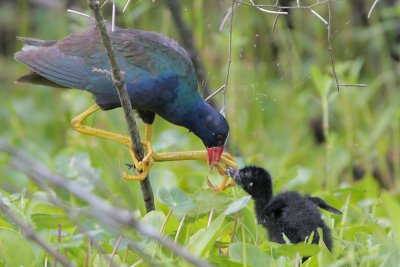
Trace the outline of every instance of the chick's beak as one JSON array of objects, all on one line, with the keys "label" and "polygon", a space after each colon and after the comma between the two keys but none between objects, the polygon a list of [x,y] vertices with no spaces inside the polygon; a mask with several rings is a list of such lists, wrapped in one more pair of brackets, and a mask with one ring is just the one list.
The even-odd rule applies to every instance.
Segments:
[{"label": "chick's beak", "polygon": [[227,175],[236,181],[237,180],[240,178],[239,172],[240,171],[231,167],[225,171],[226,176]]},{"label": "chick's beak", "polygon": [[224,150],[224,149],[223,145],[222,147],[213,147],[207,148],[208,162],[208,164],[211,169],[218,164],[221,158],[222,154]]}]

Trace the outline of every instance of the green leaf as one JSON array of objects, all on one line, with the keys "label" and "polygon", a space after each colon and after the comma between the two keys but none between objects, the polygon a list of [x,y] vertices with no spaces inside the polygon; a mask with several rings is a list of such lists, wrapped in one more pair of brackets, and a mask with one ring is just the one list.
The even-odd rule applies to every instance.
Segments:
[{"label": "green leaf", "polygon": [[37,213],[31,215],[31,218],[35,224],[37,228],[57,229],[60,224],[63,230],[66,228],[72,227],[76,227],[76,226],[70,219],[68,215],[64,214],[53,214]]},{"label": "green leaf", "polygon": [[110,264],[111,254],[97,254],[93,262],[93,266],[100,267],[118,266],[122,266],[122,262],[120,256],[118,255],[114,255],[113,257],[112,264]]},{"label": "green leaf", "polygon": [[393,227],[393,239],[395,240],[397,247],[398,250],[400,250],[400,227],[399,223],[400,219],[400,207],[399,202],[392,197],[392,196],[385,192],[383,195],[384,208],[386,209],[387,216],[389,217],[391,222],[391,226]]},{"label": "green leaf", "polygon": [[7,228],[0,228],[0,256],[1,262],[3,262],[5,266],[22,266],[27,267],[36,265],[36,258],[30,243],[26,239],[25,237],[21,235],[17,232],[11,229]]},{"label": "green leaf", "polygon": [[163,212],[154,210],[146,214],[140,221],[146,225],[146,226],[150,226],[154,228],[156,230],[160,230],[164,221],[166,216],[165,216]]},{"label": "green leaf", "polygon": [[271,248],[272,254],[274,258],[277,258],[281,256],[286,256],[293,257],[298,253],[303,256],[312,256],[317,254],[320,250],[318,246],[319,245],[313,244],[302,243],[298,243],[296,244],[292,244],[278,245]]},{"label": "green leaf", "polygon": [[202,189],[195,192],[191,197],[194,203],[195,208],[188,213],[188,216],[195,218],[203,216],[211,211],[212,207],[218,213],[223,212],[231,201],[232,198],[226,194],[222,193],[215,193],[208,189]]},{"label": "green leaf", "polygon": [[158,195],[162,202],[166,204],[169,207],[174,210],[175,213],[182,214],[187,213],[187,212],[195,207],[191,199],[185,195],[182,191],[177,188],[174,187],[170,189],[169,190],[164,187],[161,187],[158,191]]},{"label": "green leaf", "polygon": [[244,265],[237,262],[232,261],[228,256],[222,255],[212,255],[207,259],[209,263],[213,265],[214,266],[233,267],[241,267]]},{"label": "green leaf", "polygon": [[223,224],[225,216],[224,215],[220,215],[213,221],[208,229],[203,228],[190,237],[188,244],[188,249],[196,256],[202,257],[208,252],[209,252],[223,228],[224,224]]},{"label": "green leaf", "polygon": [[247,244],[240,242],[238,242],[231,245],[229,249],[229,256],[232,261],[240,263],[247,266],[258,267],[271,266],[271,262],[272,258],[264,253],[257,247],[253,245]]},{"label": "green leaf", "polygon": [[318,255],[318,262],[320,266],[327,266],[331,263],[335,262],[335,260],[333,256],[328,249],[323,241],[323,233],[321,228],[319,228],[317,229],[320,237],[319,242],[319,246],[320,252]]},{"label": "green leaf", "polygon": [[61,249],[74,248],[78,248],[84,244],[85,243],[83,239],[71,239],[67,240],[63,239],[62,240],[61,242],[55,242],[51,244],[55,249]]},{"label": "green leaf", "polygon": [[225,210],[224,214],[227,215],[234,213],[240,210],[246,206],[250,200],[251,198],[251,196],[243,196],[243,197],[237,200],[230,204],[226,210]]}]

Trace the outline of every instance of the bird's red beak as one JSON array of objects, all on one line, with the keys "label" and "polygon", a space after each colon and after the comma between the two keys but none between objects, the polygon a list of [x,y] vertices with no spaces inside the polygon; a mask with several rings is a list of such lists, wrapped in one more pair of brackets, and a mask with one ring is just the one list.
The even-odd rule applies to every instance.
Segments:
[{"label": "bird's red beak", "polygon": [[224,149],[223,145],[222,147],[215,147],[207,148],[208,158],[208,164],[210,168],[212,168],[218,164],[221,158],[222,154],[224,150]]}]

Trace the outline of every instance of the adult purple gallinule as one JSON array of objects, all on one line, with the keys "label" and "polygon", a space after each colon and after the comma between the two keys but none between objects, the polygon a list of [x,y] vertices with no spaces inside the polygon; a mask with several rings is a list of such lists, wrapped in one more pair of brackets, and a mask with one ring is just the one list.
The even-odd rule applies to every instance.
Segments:
[{"label": "adult purple gallinule", "polygon": [[[138,30],[119,29],[109,33],[117,59],[124,73],[128,92],[132,105],[146,125],[144,145],[146,149],[146,155],[142,161],[138,161],[131,147],[130,137],[99,129],[90,127],[83,124],[84,120],[98,110],[110,110],[121,106],[117,92],[110,78],[93,69],[111,70],[96,27],[91,27],[81,33],[69,35],[64,40],[42,40],[23,37],[19,38],[25,45],[23,49],[15,54],[16,59],[29,67],[32,72],[21,77],[16,81],[45,85],[55,87],[80,89],[93,93],[96,104],[73,119],[71,123],[74,128],[81,133],[113,140],[128,146],[135,167],[142,172],[137,175],[122,174],[127,179],[141,180],[146,177],[154,161],[197,160],[207,161],[210,167],[216,166],[221,175],[228,166],[235,167],[236,163],[231,155],[223,152],[229,129],[228,123],[224,116],[203,100],[197,89],[197,81],[194,68],[189,57],[183,48],[175,41],[158,33]],[[155,113],[172,123],[185,127],[201,139],[208,151],[169,152],[157,153],[152,151],[151,144],[151,125],[155,118]],[[228,176],[224,176],[223,182],[213,190],[219,191],[231,186],[228,182]]]}]

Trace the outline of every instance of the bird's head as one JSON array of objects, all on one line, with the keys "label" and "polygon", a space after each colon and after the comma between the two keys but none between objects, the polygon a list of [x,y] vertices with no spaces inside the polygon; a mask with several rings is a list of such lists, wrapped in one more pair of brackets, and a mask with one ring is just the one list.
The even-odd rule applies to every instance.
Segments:
[{"label": "bird's head", "polygon": [[208,164],[211,168],[217,165],[221,158],[228,135],[229,131],[229,127],[227,122],[225,118],[221,114],[221,117],[216,120],[211,118],[206,124],[206,129],[210,134],[206,135],[202,140],[207,149]]},{"label": "bird's head", "polygon": [[208,156],[208,164],[211,168],[217,165],[220,161],[229,132],[229,126],[227,121],[225,117],[206,102],[202,102],[195,110],[192,114],[192,118],[190,118],[188,123],[187,128],[200,138],[206,147]]},{"label": "bird's head", "polygon": [[262,168],[254,166],[248,166],[238,170],[231,168],[226,171],[226,174],[235,180],[236,184],[243,188],[246,192],[254,198],[270,198],[272,195],[272,181],[271,176],[268,171]]}]

